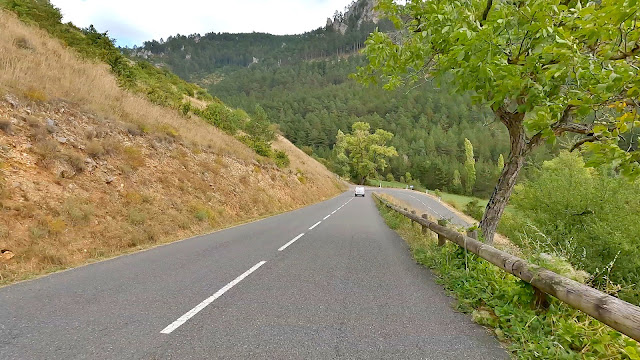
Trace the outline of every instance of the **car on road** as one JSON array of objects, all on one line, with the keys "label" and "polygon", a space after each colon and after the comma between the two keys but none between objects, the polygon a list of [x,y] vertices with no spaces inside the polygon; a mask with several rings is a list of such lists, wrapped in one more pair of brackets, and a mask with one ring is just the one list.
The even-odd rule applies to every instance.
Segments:
[{"label": "car on road", "polygon": [[365,188],[362,186],[356,186],[355,189],[355,197],[360,196],[364,197],[365,195]]}]

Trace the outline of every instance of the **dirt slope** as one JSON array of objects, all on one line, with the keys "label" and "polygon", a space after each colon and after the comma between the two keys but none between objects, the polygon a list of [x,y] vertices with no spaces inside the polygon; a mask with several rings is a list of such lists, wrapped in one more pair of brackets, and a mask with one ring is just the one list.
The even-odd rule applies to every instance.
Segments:
[{"label": "dirt slope", "polygon": [[23,24],[10,14],[0,11],[0,251],[0,285],[35,275],[206,232],[240,222],[306,205],[332,196],[342,191],[342,186],[326,168],[281,137],[273,146],[286,152],[292,161],[288,168],[280,169],[233,138],[196,118],[186,118],[174,111],[158,107],[139,97],[121,90],[105,65],[85,62],[40,30]]}]

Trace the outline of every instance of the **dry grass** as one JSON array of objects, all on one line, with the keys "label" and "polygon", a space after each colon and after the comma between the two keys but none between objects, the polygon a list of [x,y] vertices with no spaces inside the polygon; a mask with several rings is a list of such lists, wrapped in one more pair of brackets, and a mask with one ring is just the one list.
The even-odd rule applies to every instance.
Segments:
[{"label": "dry grass", "polygon": [[[10,260],[0,260],[0,285],[45,273],[199,234],[307,205],[331,197],[346,188],[324,166],[309,157],[282,137],[273,146],[287,153],[291,161],[290,169],[282,169],[258,156],[249,148],[200,120],[181,117],[177,112],[158,107],[117,87],[116,81],[105,66],[83,62],[40,30],[21,24],[11,14],[0,12],[0,118],[13,119],[12,134],[0,131],[0,249],[9,249],[16,255]],[[5,94],[18,95],[21,106],[14,108],[2,100]],[[49,118],[55,121],[55,127],[46,124]],[[304,177],[306,184],[299,183],[298,176]],[[12,144],[4,150],[3,143]]]},{"label": "dry grass", "polygon": [[[99,114],[136,125],[143,129],[155,129],[160,132],[169,132],[175,136],[179,133],[187,142],[201,145],[213,151],[246,160],[254,159],[256,155],[248,148],[232,137],[196,118],[184,118],[177,112],[151,104],[145,99],[127,92],[118,87],[115,77],[110,72],[106,65],[89,63],[83,61],[42,30],[22,24],[13,14],[0,10],[0,79],[0,83],[4,90],[25,96],[29,100],[40,102],[50,99],[62,99],[79,104]],[[30,44],[27,48],[23,44]]]}]

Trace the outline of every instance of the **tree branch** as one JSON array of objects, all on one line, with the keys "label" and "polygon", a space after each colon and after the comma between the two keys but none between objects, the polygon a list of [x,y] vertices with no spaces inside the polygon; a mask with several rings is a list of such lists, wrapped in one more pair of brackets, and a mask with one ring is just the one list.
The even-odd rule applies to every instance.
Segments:
[{"label": "tree branch", "polygon": [[[575,123],[572,122],[575,106],[571,105],[567,105],[560,119],[555,123],[551,125],[551,129],[556,136],[560,136],[565,132],[569,132],[581,134],[592,135],[593,124]],[[528,150],[530,151],[541,143],[543,139],[543,131],[537,133],[529,139],[527,146]]]},{"label": "tree branch", "polygon": [[493,0],[487,0],[487,2],[485,10],[483,11],[482,18],[480,22],[481,24],[486,21],[486,20],[491,9],[492,8]]},{"label": "tree branch", "polygon": [[593,135],[594,136],[589,136],[585,138],[584,138],[577,142],[571,147],[570,152],[572,152],[584,144],[588,142],[593,142],[601,140],[597,136]]},{"label": "tree branch", "polygon": [[625,52],[622,52],[612,56],[609,60],[622,60],[640,53],[640,42],[638,43],[637,43],[635,47],[629,51]]}]

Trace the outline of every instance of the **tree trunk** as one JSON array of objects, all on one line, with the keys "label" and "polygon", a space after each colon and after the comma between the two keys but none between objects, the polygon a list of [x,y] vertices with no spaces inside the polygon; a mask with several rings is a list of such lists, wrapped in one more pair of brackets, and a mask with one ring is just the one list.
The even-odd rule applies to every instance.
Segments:
[{"label": "tree trunk", "polygon": [[486,207],[484,215],[480,223],[480,227],[482,231],[486,244],[492,244],[495,233],[500,220],[516,182],[519,173],[524,163],[525,156],[519,155],[520,156],[510,157],[509,162],[505,165],[497,184],[492,194]]},{"label": "tree trunk", "polygon": [[500,117],[502,122],[507,126],[510,136],[510,154],[508,160],[503,169],[496,186],[488,202],[482,219],[479,225],[485,240],[486,244],[492,244],[500,220],[516,183],[518,175],[524,164],[525,157],[530,150],[522,124],[523,114],[511,114],[505,115],[503,112]]}]

